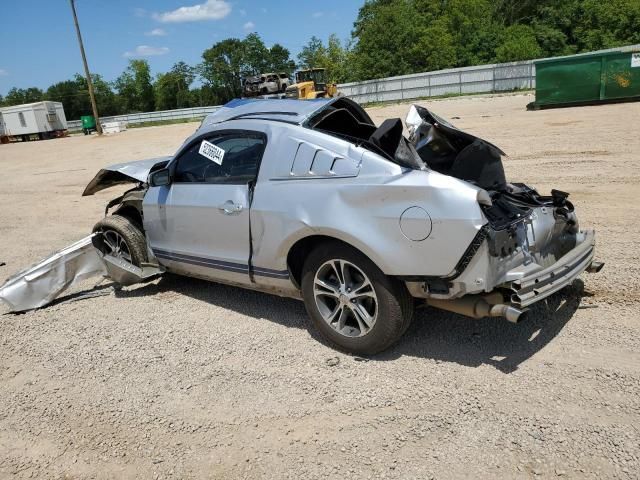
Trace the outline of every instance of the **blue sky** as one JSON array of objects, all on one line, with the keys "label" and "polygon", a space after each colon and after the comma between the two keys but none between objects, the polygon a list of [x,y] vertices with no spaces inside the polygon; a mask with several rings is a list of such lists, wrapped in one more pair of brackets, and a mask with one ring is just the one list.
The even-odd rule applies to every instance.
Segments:
[{"label": "blue sky", "polygon": [[[173,63],[181,60],[193,65],[200,62],[202,52],[216,42],[229,37],[243,37],[250,32],[258,32],[268,46],[277,42],[289,49],[294,57],[311,36],[315,35],[325,40],[333,32],[343,39],[348,39],[358,11],[363,2],[359,0],[324,0],[320,2],[296,1],[238,0],[76,0],[76,6],[91,70],[110,81],[115,79],[124,69],[129,58],[147,58],[154,73],[168,70]],[[3,5],[0,17],[0,94],[5,95],[12,86],[23,88],[34,86],[44,89],[53,83],[71,78],[74,73],[83,71],[68,0],[1,0]]]}]

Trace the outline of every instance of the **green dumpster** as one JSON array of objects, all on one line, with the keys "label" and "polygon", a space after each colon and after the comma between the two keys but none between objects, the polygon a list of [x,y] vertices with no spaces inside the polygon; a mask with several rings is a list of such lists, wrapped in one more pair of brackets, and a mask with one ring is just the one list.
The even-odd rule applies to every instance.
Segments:
[{"label": "green dumpster", "polygon": [[95,117],[86,115],[88,116],[81,116],[81,118],[82,128],[85,135],[89,134],[91,131],[95,131],[96,129],[96,124]]},{"label": "green dumpster", "polygon": [[529,106],[535,109],[603,103],[632,100],[640,100],[640,51],[633,52],[612,52],[583,55],[536,61],[536,101]]}]

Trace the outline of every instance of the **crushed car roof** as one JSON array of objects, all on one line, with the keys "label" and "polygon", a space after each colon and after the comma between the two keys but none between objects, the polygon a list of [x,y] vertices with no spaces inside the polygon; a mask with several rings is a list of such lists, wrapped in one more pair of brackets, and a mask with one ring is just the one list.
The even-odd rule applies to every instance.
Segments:
[{"label": "crushed car roof", "polygon": [[311,115],[332,103],[336,99],[295,100],[287,99],[236,99],[228,103],[213,113],[208,115],[202,123],[202,127],[240,118],[258,118],[268,120],[282,121],[294,124],[301,124]]}]

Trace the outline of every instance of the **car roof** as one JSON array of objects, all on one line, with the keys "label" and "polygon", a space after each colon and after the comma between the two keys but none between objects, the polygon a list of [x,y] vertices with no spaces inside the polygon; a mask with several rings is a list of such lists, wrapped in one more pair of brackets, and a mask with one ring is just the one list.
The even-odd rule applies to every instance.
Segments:
[{"label": "car roof", "polygon": [[236,119],[256,119],[277,121],[300,125],[313,114],[331,104],[336,99],[297,100],[289,99],[235,99],[226,104],[216,111],[208,115],[202,123],[201,128]]}]

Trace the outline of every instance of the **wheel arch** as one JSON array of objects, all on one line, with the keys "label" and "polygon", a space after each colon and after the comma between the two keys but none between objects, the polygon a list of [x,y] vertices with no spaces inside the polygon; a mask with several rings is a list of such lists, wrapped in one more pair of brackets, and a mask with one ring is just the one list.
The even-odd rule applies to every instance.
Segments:
[{"label": "wheel arch", "polygon": [[[143,199],[146,192],[145,190],[138,189],[134,189],[125,193],[116,209],[113,211],[113,215],[118,215],[126,218],[131,221],[144,233],[142,205]],[[115,199],[112,203],[116,201]]]},{"label": "wheel arch", "polygon": [[349,241],[330,235],[315,235],[309,235],[299,239],[289,248],[286,260],[291,280],[297,288],[301,287],[302,274],[304,263],[309,253],[320,245],[327,243],[339,243],[355,250],[368,258],[372,262],[382,271],[377,261],[363,249],[355,245],[355,242]]},{"label": "wheel arch", "polygon": [[124,203],[116,209],[113,213],[113,215],[118,215],[126,218],[130,220],[144,232],[143,227],[143,222],[142,215],[139,209],[135,205],[127,203]]}]

